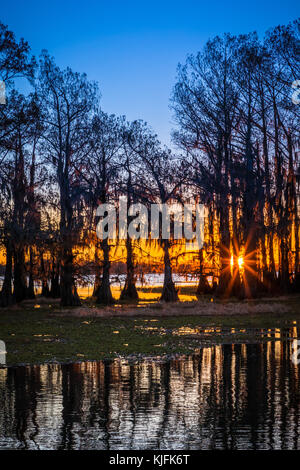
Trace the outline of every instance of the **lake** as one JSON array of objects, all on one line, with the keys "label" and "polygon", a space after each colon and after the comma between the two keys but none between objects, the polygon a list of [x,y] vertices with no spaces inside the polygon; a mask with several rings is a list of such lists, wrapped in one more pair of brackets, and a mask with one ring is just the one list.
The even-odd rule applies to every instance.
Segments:
[{"label": "lake", "polygon": [[300,367],[292,362],[292,340],[253,344],[221,345],[203,348],[195,355],[172,358],[164,360],[158,357],[132,362],[126,359],[68,364],[51,364],[0,369],[0,449],[99,449],[107,450],[144,449],[293,449],[300,448],[300,391],[299,387]]}]

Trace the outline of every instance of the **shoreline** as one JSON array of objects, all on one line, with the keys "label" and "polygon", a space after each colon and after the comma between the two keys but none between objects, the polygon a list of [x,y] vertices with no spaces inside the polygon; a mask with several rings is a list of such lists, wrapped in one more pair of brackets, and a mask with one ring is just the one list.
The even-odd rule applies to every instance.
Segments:
[{"label": "shoreline", "polygon": [[16,310],[24,305],[36,308],[42,308],[46,305],[50,305],[54,315],[81,317],[97,317],[101,318],[124,317],[135,317],[152,316],[156,317],[189,316],[210,316],[215,317],[237,315],[241,316],[263,314],[265,315],[290,313],[294,307],[294,303],[300,308],[300,295],[295,294],[288,296],[287,295],[276,297],[264,297],[256,299],[239,300],[235,299],[221,300],[217,300],[210,296],[206,296],[198,300],[173,302],[168,303],[157,301],[146,301],[142,298],[140,302],[134,303],[128,303],[116,304],[109,306],[96,305],[91,299],[84,299],[81,307],[60,307],[58,299],[49,299],[40,297],[33,301],[31,300],[25,301],[17,307],[11,307]]}]

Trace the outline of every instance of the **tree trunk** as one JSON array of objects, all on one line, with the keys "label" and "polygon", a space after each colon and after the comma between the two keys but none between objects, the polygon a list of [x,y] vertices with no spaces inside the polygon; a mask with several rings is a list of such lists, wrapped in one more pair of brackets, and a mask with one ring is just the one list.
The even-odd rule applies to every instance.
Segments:
[{"label": "tree trunk", "polygon": [[24,247],[21,243],[16,243],[14,250],[14,295],[16,302],[20,302],[27,298],[27,287],[25,267],[25,258]]},{"label": "tree trunk", "polygon": [[14,298],[12,292],[12,250],[10,241],[8,240],[6,244],[6,262],[4,279],[1,292],[0,295],[0,307],[6,307],[13,304],[14,302]]},{"label": "tree trunk", "polygon": [[57,273],[53,273],[51,277],[51,283],[49,295],[50,298],[60,298],[61,296],[61,292],[59,282],[59,274]]},{"label": "tree trunk", "polygon": [[96,272],[95,276],[93,292],[93,297],[97,297],[99,289],[101,285],[100,259],[99,252],[99,242],[96,242],[95,249],[95,255],[94,260],[95,258],[95,268]]},{"label": "tree trunk", "polygon": [[61,306],[80,306],[81,304],[80,299],[78,295],[73,274],[73,258],[72,247],[66,244],[63,248],[62,256],[61,277]]},{"label": "tree trunk", "polygon": [[[80,306],[81,304],[75,284],[73,258],[74,235],[77,236],[73,229],[73,209],[70,195],[69,166],[66,162],[61,182],[60,190],[61,208],[60,232],[62,241],[61,256],[61,306]],[[69,154],[66,158],[69,164]]]},{"label": "tree trunk", "polygon": [[99,304],[109,305],[115,303],[111,292],[110,281],[110,274],[109,247],[108,240],[104,239],[101,243],[102,248],[103,252],[103,269],[101,283],[98,290],[97,294],[96,303]]},{"label": "tree trunk", "polygon": [[266,232],[263,212],[262,208],[262,223],[265,236],[263,242],[263,250],[265,250],[265,241],[266,239],[269,252],[270,265],[268,270],[266,262],[264,263],[263,274],[263,283],[266,290],[271,294],[276,288],[276,274],[273,245],[273,217],[272,208],[271,187],[271,183],[269,165],[269,160],[268,143],[266,119],[265,102],[263,88],[261,88],[261,98],[262,120],[263,146],[264,166],[265,196],[265,200],[268,226],[268,230]]},{"label": "tree trunk", "polygon": [[199,269],[200,273],[198,286],[197,288],[196,295],[199,296],[211,293],[212,291],[207,279],[203,272],[203,249],[199,249],[199,258],[200,264]]},{"label": "tree trunk", "polygon": [[169,250],[169,243],[168,239],[163,241],[164,257],[164,281],[162,294],[160,300],[167,302],[173,302],[178,301],[178,294],[173,281],[172,276],[172,270],[170,261]]},{"label": "tree trunk", "polygon": [[257,245],[258,235],[256,227],[253,221],[253,225],[246,229],[247,238],[246,239],[245,262],[244,266],[243,285],[244,293],[246,298],[256,298],[260,290],[261,292],[257,269]]},{"label": "tree trunk", "polygon": [[199,280],[196,292],[196,295],[199,296],[208,294],[212,293],[212,289],[210,286],[206,276],[200,274]]},{"label": "tree trunk", "polygon": [[31,299],[35,299],[34,285],[33,270],[33,251],[31,246],[30,248],[30,255],[29,274],[29,283],[27,293],[27,298]]},{"label": "tree trunk", "polygon": [[229,217],[228,210],[227,201],[223,200],[222,206],[220,212],[220,238],[221,236],[220,245],[220,273],[218,286],[215,293],[217,297],[227,297],[231,294],[230,290],[231,274],[231,267],[230,263],[231,259],[230,246],[229,221]]},{"label": "tree trunk", "polygon": [[41,295],[43,297],[50,297],[49,285],[48,284],[47,280],[43,280],[42,282],[42,286]]},{"label": "tree trunk", "polygon": [[258,292],[259,277],[258,276],[257,256],[259,232],[257,225],[257,209],[256,202],[259,197],[259,190],[255,179],[254,166],[254,158],[255,156],[252,141],[252,122],[251,118],[252,110],[251,79],[249,80],[248,99],[248,107],[247,128],[245,144],[245,167],[246,171],[245,180],[245,189],[243,209],[243,219],[244,247],[244,258],[245,262],[244,266],[243,283],[243,289],[246,298],[252,298],[257,296]]},{"label": "tree trunk", "polygon": [[121,293],[120,300],[129,300],[138,301],[139,297],[138,298],[138,293],[135,285],[134,264],[133,254],[132,241],[128,235],[126,240],[127,256],[127,272],[125,284],[123,289]]},{"label": "tree trunk", "polygon": [[60,285],[59,280],[60,265],[58,260],[53,256],[52,257],[52,264],[51,279],[51,283],[50,288],[49,297],[54,298],[60,298],[61,296]]},{"label": "tree trunk", "polygon": [[41,292],[41,296],[44,297],[49,297],[49,293],[48,278],[47,274],[46,274],[44,262],[43,253],[41,253],[40,256],[40,261],[41,279],[42,287]]}]

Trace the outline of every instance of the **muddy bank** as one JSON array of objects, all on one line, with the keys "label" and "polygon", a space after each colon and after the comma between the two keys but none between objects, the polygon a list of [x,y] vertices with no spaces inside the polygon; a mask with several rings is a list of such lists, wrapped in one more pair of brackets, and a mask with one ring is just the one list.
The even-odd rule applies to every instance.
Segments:
[{"label": "muddy bank", "polygon": [[56,309],[52,312],[56,314],[79,317],[101,317],[105,318],[112,317],[139,317],[146,316],[157,317],[180,316],[225,316],[269,314],[282,314],[294,312],[299,308],[299,301],[294,303],[290,301],[285,304],[285,297],[279,300],[263,299],[259,301],[215,303],[217,302],[204,302],[200,301],[196,302],[174,303],[168,304],[162,303],[158,303],[139,306],[116,306],[108,307],[86,306],[70,309]]}]

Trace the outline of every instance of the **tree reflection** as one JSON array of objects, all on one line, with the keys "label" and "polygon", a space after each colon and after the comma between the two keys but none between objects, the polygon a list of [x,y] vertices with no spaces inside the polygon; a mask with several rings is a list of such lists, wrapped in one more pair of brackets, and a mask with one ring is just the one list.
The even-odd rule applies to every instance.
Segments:
[{"label": "tree reflection", "polygon": [[[284,340],[277,331],[276,341],[257,344],[223,345],[200,349],[196,355],[165,360],[157,358],[133,363],[125,359],[71,364],[21,367],[0,370],[0,448],[75,449],[264,449],[282,448],[293,449],[299,448],[299,368],[291,362],[292,341]],[[296,336],[290,331],[290,337]]]}]

